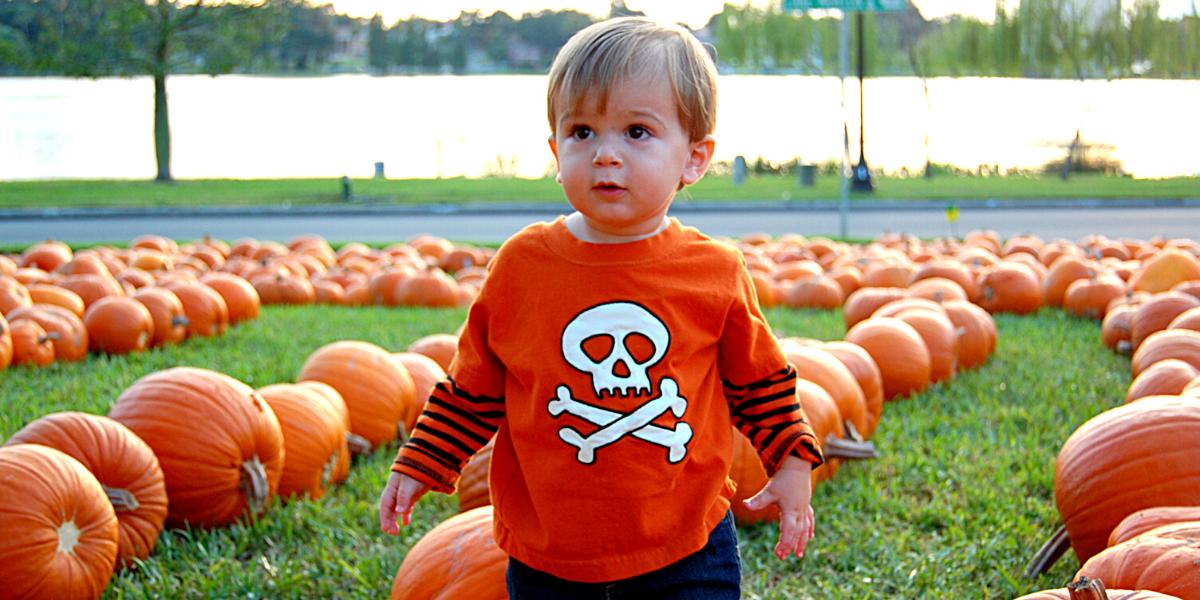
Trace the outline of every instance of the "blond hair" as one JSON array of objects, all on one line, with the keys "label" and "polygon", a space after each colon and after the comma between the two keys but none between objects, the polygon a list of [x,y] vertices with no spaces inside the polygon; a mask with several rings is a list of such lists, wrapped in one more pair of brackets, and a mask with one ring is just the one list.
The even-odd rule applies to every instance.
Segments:
[{"label": "blond hair", "polygon": [[574,34],[558,52],[550,69],[547,105],[551,131],[556,133],[558,113],[562,107],[574,112],[591,93],[596,93],[599,111],[604,112],[610,90],[617,81],[637,76],[664,73],[668,76],[674,93],[680,121],[693,143],[714,132],[716,110],[716,69],[710,56],[701,43],[688,30],[676,25],[662,24],[647,18],[623,17],[596,23]]}]

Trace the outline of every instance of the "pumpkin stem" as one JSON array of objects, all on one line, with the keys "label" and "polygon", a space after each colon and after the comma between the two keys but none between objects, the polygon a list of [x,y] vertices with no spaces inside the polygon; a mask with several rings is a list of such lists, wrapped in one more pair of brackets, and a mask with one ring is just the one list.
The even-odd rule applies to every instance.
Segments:
[{"label": "pumpkin stem", "polygon": [[172,318],[171,323],[172,326],[182,326],[186,327],[189,322],[186,316],[181,315]]},{"label": "pumpkin stem", "polygon": [[1132,355],[1132,343],[1128,340],[1120,340],[1117,344],[1115,349],[1118,354],[1127,355]]},{"label": "pumpkin stem", "polygon": [[397,423],[397,440],[402,444],[408,439],[408,435],[405,423],[404,423],[403,419]]},{"label": "pumpkin stem", "polygon": [[242,475],[239,484],[241,491],[246,498],[253,514],[259,514],[265,509],[269,496],[270,490],[265,467],[257,455],[253,455],[250,459],[242,463]]},{"label": "pumpkin stem", "polygon": [[350,432],[346,432],[345,436],[349,447],[352,453],[358,455],[364,455],[370,453],[371,449],[371,443],[363,437]]},{"label": "pumpkin stem", "polygon": [[140,505],[133,493],[125,489],[117,488],[111,488],[102,484],[102,487],[108,497],[111,504],[116,512],[131,512],[137,510]]},{"label": "pumpkin stem", "polygon": [[1068,592],[1071,600],[1108,600],[1109,597],[1101,580],[1097,579],[1090,579],[1085,576],[1081,576],[1067,586]]},{"label": "pumpkin stem", "polygon": [[868,459],[877,458],[878,454],[873,443],[840,438],[831,434],[826,437],[822,444],[823,454],[828,457],[847,459]]},{"label": "pumpkin stem", "polygon": [[1064,526],[1060,526],[1037,552],[1024,573],[1027,578],[1034,579],[1049,570],[1066,551],[1070,546],[1070,539]]},{"label": "pumpkin stem", "polygon": [[865,439],[857,429],[852,421],[846,420],[844,424],[846,432],[846,438],[855,442],[862,442],[866,441]]},{"label": "pumpkin stem", "polygon": [[53,332],[49,332],[45,335],[39,338],[37,343],[42,344],[48,341],[57,341],[61,339],[61,335],[60,332],[55,331]]},{"label": "pumpkin stem", "polygon": [[320,485],[322,489],[328,488],[334,470],[338,462],[340,449],[335,449],[330,455],[323,467],[320,480]]}]

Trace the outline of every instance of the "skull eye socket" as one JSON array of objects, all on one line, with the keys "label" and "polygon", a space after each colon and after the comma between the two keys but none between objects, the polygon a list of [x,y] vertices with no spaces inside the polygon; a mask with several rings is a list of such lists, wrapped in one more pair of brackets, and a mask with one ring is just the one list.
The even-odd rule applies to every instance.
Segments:
[{"label": "skull eye socket", "polygon": [[602,333],[590,337],[584,340],[581,345],[583,352],[587,355],[589,359],[596,363],[600,363],[612,353],[615,344],[615,340],[612,335]]},{"label": "skull eye socket", "polygon": [[639,333],[631,333],[624,338],[624,343],[626,350],[633,359],[639,364],[643,364],[649,361],[654,355],[656,348],[654,342],[646,336]]}]

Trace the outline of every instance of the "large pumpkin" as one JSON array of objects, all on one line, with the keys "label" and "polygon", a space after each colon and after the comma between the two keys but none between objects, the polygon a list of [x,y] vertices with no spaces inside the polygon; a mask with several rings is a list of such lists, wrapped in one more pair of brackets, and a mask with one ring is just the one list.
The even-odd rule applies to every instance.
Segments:
[{"label": "large pumpkin", "polygon": [[1146,532],[1129,540],[1106,549],[1087,560],[1079,570],[1078,575],[1101,579],[1114,587],[1151,589],[1160,592],[1175,595],[1185,600],[1194,600],[1200,598],[1200,547],[1195,543],[1200,534],[1200,521],[1188,521],[1163,526]]},{"label": "large pumpkin", "polygon": [[458,283],[438,267],[431,267],[418,271],[398,281],[392,294],[397,303],[407,306],[448,307],[454,307],[458,305]]},{"label": "large pumpkin", "polygon": [[1110,534],[1107,544],[1111,547],[1124,542],[1149,531],[1163,526],[1181,522],[1194,521],[1200,521],[1200,506],[1157,506],[1135,512],[1124,519],[1116,526]]},{"label": "large pumpkin", "polygon": [[1077,256],[1062,256],[1050,265],[1045,278],[1042,283],[1043,303],[1048,306],[1062,306],[1067,290],[1072,283],[1078,280],[1091,278],[1096,275],[1095,269],[1097,265],[1093,261]]},{"label": "large pumpkin", "polygon": [[1166,249],[1148,260],[1141,269],[1134,274],[1130,281],[1131,288],[1138,291],[1161,292],[1166,291],[1181,282],[1191,280],[1200,280],[1200,261],[1195,257],[1184,251],[1173,249]]},{"label": "large pumpkin", "polygon": [[1200,300],[1188,294],[1170,291],[1156,294],[1139,306],[1138,310],[1131,319],[1131,343],[1135,351],[1147,337],[1153,333],[1167,329],[1168,325],[1177,317],[1186,311],[1200,306]]},{"label": "large pumpkin", "polygon": [[414,341],[407,347],[407,351],[422,354],[431,358],[439,364],[447,373],[449,369],[457,350],[458,337],[452,334],[438,333],[425,336]]},{"label": "large pumpkin", "polygon": [[[830,436],[842,439],[846,437],[843,417],[839,412],[836,404],[824,388],[812,382],[800,378],[796,380],[796,397],[804,412],[808,422],[818,440],[823,444]],[[816,483],[830,479],[837,471],[841,461],[826,452],[825,463],[812,471],[812,482],[815,488]]]},{"label": "large pumpkin", "polygon": [[454,600],[468,598],[472,600],[507,600],[506,577],[508,557],[495,543],[493,535],[493,512],[491,506],[484,506],[449,518],[425,534],[406,554],[394,580],[391,595],[392,600]]},{"label": "large pumpkin", "polygon": [[1200,332],[1183,329],[1171,329],[1157,332],[1149,336],[1135,352],[1131,360],[1131,373],[1135,377],[1158,361],[1170,358],[1176,358],[1188,363],[1194,368],[1200,369]]},{"label": "large pumpkin", "polygon": [[923,309],[908,309],[897,314],[896,318],[912,326],[922,338],[929,353],[931,370],[931,382],[935,383],[947,380],[955,375],[958,358],[958,336],[955,325],[945,314]]},{"label": "large pumpkin", "polygon": [[491,504],[489,483],[490,469],[490,462],[494,446],[494,437],[470,458],[462,471],[457,486],[457,494],[460,513],[482,506]]},{"label": "large pumpkin", "polygon": [[1167,329],[1187,329],[1195,331],[1200,331],[1200,307],[1190,309],[1179,315],[1169,323]]},{"label": "large pumpkin", "polygon": [[215,290],[207,285],[197,282],[176,281],[165,286],[177,296],[182,303],[187,321],[186,327],[189,336],[215,337],[224,334],[229,322],[228,309],[223,297]]},{"label": "large pumpkin", "polygon": [[147,286],[137,290],[131,297],[145,306],[150,313],[154,322],[153,335],[151,346],[157,347],[162,345],[179,343],[186,338],[188,321],[181,301],[175,294],[166,288],[154,286]]},{"label": "large pumpkin", "polygon": [[143,351],[152,344],[154,333],[154,319],[147,307],[136,299],[120,296],[101,298],[89,306],[84,316],[84,324],[88,331],[89,347],[95,351],[113,354],[120,354]]},{"label": "large pumpkin", "polygon": [[261,513],[278,488],[284,462],[283,437],[278,420],[268,404],[252,388],[227,375],[200,368],[176,367],[142,377],[119,396],[108,415],[127,426],[153,448],[163,470],[169,502],[168,525],[177,526],[189,523],[195,526],[212,527],[231,524],[247,513]]},{"label": "large pumpkin", "polygon": [[1038,310],[1042,303],[1042,290],[1037,275],[1029,265],[1007,261],[998,264],[986,271],[980,281],[980,305],[990,313],[1007,312],[1026,314]]},{"label": "large pumpkin", "polygon": [[884,305],[907,296],[907,290],[901,288],[861,287],[847,297],[843,310],[844,321],[848,329],[870,316],[878,309]]},{"label": "large pumpkin", "polygon": [[284,440],[284,465],[277,493],[284,499],[305,495],[318,500],[331,485],[343,453],[348,454],[344,423],[340,414],[313,389],[293,384],[273,384],[256,390],[271,407],[279,421]]},{"label": "large pumpkin", "polygon": [[119,546],[117,561],[118,567],[129,566],[134,559],[146,559],[153,550],[167,515],[167,497],[163,474],[157,458],[148,444],[119,422],[107,417],[78,412],[61,412],[44,416],[30,423],[11,437],[5,445],[28,443],[52,447],[76,459],[98,480],[113,506],[119,526]]},{"label": "large pumpkin", "polygon": [[858,323],[847,332],[845,340],[862,347],[868,352],[879,368],[883,378],[885,399],[890,400],[920,392],[931,382],[931,363],[929,353],[921,336],[913,327],[896,318],[872,318]]},{"label": "large pumpkin", "polygon": [[235,325],[243,321],[257,319],[260,313],[261,300],[255,287],[242,277],[231,273],[217,272],[204,274],[200,281],[215,290],[225,301],[230,324]]},{"label": "large pumpkin", "polygon": [[1081,563],[1105,548],[1110,533],[1126,516],[1140,509],[1156,506],[1200,504],[1200,447],[1194,443],[1200,433],[1200,401],[1160,396],[1147,398],[1106,411],[1083,424],[1067,440],[1057,457],[1054,485],[1056,502],[1072,545]]},{"label": "large pumpkin", "polygon": [[1128,403],[1144,397],[1158,395],[1179,395],[1191,381],[1200,375],[1200,371],[1184,361],[1176,359],[1166,359],[1155,363],[1140,373],[1133,381],[1129,387],[1125,401]]},{"label": "large pumpkin", "polygon": [[13,341],[7,320],[0,314],[0,370],[4,370],[12,363],[13,355]]},{"label": "large pumpkin", "polygon": [[446,378],[445,370],[433,359],[425,355],[413,352],[400,352],[392,354],[393,359],[399,361],[406,369],[414,383],[414,401],[403,417],[407,430],[411,431],[415,425],[418,417],[435,387],[439,382]]},{"label": "large pumpkin", "polygon": [[1103,319],[1106,313],[1108,305],[1114,300],[1121,297],[1125,294],[1125,284],[1120,278],[1112,274],[1101,274],[1091,278],[1076,280],[1068,286],[1063,302],[1064,310],[1070,314],[1091,319]]},{"label": "large pumpkin", "polygon": [[29,285],[28,291],[30,298],[33,303],[58,305],[66,308],[80,317],[84,317],[85,307],[83,299],[73,291],[56,285],[41,283]]},{"label": "large pumpkin", "polygon": [[97,479],[78,461],[55,449],[35,444],[20,444],[0,448],[0,480],[7,503],[0,516],[0,580],[3,584],[2,594],[8,598],[100,598],[113,572],[118,550],[118,524],[113,509]]},{"label": "large pumpkin", "polygon": [[314,380],[324,382],[338,391],[345,401],[350,415],[352,432],[366,439],[375,448],[406,435],[402,420],[416,401],[414,382],[404,366],[392,359],[387,351],[373,344],[360,341],[339,341],[321,347],[309,356],[297,377],[297,381]]},{"label": "large pumpkin", "polygon": [[296,384],[313,392],[324,401],[331,410],[337,415],[342,425],[343,435],[345,443],[339,453],[339,460],[330,478],[332,484],[341,484],[348,477],[352,454],[365,454],[370,452],[370,443],[360,436],[355,435],[350,431],[351,423],[348,409],[343,398],[338,391],[327,384],[317,381],[303,381]]},{"label": "large pumpkin", "polygon": [[63,307],[52,305],[39,304],[27,307],[17,308],[5,315],[9,320],[28,319],[38,323],[48,334],[58,334],[52,337],[56,360],[66,362],[81,361],[86,357],[88,348],[88,334],[83,321],[73,313]]},{"label": "large pumpkin", "polygon": [[948,301],[942,304],[948,317],[954,325],[958,338],[958,357],[957,366],[961,369],[971,369],[982,366],[995,349],[997,341],[997,334],[994,320],[990,314],[975,304],[965,301]]},{"label": "large pumpkin", "polygon": [[856,380],[864,395],[868,425],[859,433],[865,438],[872,438],[882,414],[884,401],[882,375],[877,364],[866,350],[855,344],[841,340],[822,343],[820,347],[834,356],[847,367]]},{"label": "large pumpkin", "polygon": [[865,397],[854,376],[846,366],[833,355],[818,347],[790,344],[783,347],[788,361],[795,368],[798,377],[815,383],[823,388],[834,401],[842,418],[852,424],[857,431],[861,432],[868,429],[869,421]]},{"label": "large pumpkin", "polygon": [[1127,354],[1132,351],[1131,340],[1131,322],[1134,315],[1137,311],[1137,305],[1128,304],[1110,305],[1101,323],[1101,341],[1108,349]]}]

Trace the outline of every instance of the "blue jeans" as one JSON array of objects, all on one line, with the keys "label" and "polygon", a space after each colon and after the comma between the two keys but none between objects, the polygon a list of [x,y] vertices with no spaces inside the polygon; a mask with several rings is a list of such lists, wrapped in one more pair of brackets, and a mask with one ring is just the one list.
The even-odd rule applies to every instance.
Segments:
[{"label": "blue jeans", "polygon": [[511,600],[603,600],[652,598],[656,600],[737,600],[740,596],[740,562],[732,513],[727,513],[724,519],[714,528],[705,547],[697,552],[661,569],[619,581],[600,583],[584,583],[565,580],[532,568],[510,557],[507,572],[507,589]]}]

